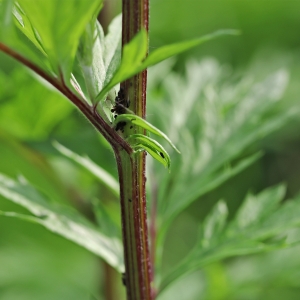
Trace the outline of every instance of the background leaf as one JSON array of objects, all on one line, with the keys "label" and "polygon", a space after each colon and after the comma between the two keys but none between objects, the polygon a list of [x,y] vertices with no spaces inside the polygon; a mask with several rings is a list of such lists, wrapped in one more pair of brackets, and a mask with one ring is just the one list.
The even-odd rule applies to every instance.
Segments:
[{"label": "background leaf", "polygon": [[[256,196],[248,196],[245,200],[243,205],[239,210],[235,218],[228,226],[224,228],[224,224],[226,216],[226,206],[223,202],[219,202],[211,213],[206,219],[203,226],[203,237],[197,244],[193,250],[183,260],[178,266],[173,269],[162,283],[162,289],[178,277],[191,272],[196,269],[201,268],[205,265],[229,257],[267,251],[283,247],[289,246],[283,239],[274,239],[285,233],[290,229],[300,226],[300,220],[298,217],[300,209],[300,205],[299,198],[288,202],[279,207],[279,201],[284,197],[284,186],[279,186],[268,189]],[[245,215],[246,209],[248,213],[248,220],[240,218]]]},{"label": "background leaf", "polygon": [[[172,174],[169,178],[158,171],[155,165],[151,164],[149,174],[156,174],[151,179],[151,190],[159,185],[158,193],[154,198],[158,206],[159,222],[157,226],[160,228],[157,239],[157,263],[158,273],[162,272],[163,260],[166,260],[170,249],[166,249],[164,255],[162,250],[165,240],[174,225],[174,220],[189,206],[197,201],[202,196],[222,185],[226,181],[244,170],[261,157],[261,153],[256,153],[254,145],[258,141],[276,130],[295,117],[297,108],[290,109],[274,112],[280,101],[288,81],[288,75],[284,70],[280,70],[260,82],[255,82],[252,77],[246,75],[231,85],[227,77],[225,82],[222,72],[226,72],[213,60],[209,59],[198,63],[194,61],[187,65],[185,77],[170,73],[157,81],[157,88],[147,98],[154,104],[148,112],[150,122],[164,131],[172,141],[180,147],[182,155],[178,156],[170,148],[166,147],[172,161]],[[163,70],[157,66],[163,74]],[[156,99],[151,95],[155,95]]]},{"label": "background leaf", "polygon": [[119,194],[119,183],[106,171],[92,161],[87,157],[83,157],[78,155],[57,142],[53,142],[54,147],[62,154],[74,161],[86,169],[94,175],[111,190],[114,194],[118,196]]},{"label": "background leaf", "polygon": [[123,270],[122,255],[122,249],[120,241],[115,238],[111,238],[104,235],[74,211],[67,211],[67,210],[51,204],[45,200],[46,199],[26,182],[16,182],[1,174],[0,179],[0,194],[6,198],[28,209],[35,217],[6,212],[2,212],[3,215],[17,217],[21,219],[38,223],[42,225],[49,230],[53,232],[61,235],[84,247],[88,250],[101,257],[111,265],[120,271]]}]

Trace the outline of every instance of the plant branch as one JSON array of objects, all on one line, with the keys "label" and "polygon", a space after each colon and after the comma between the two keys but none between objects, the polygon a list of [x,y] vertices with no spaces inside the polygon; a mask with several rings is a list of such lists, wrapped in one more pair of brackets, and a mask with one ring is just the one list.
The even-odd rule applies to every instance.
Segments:
[{"label": "plant branch", "polygon": [[73,93],[65,83],[62,78],[59,79],[51,76],[26,58],[4,44],[0,42],[0,51],[4,52],[9,56],[15,59],[30,69],[41,77],[53,86],[72,102],[85,116],[100,133],[105,137],[108,142],[112,145],[118,146],[125,150],[130,155],[133,151],[129,144],[117,134],[113,128],[103,120],[103,119],[94,108],[94,107],[89,105],[81,96]]}]

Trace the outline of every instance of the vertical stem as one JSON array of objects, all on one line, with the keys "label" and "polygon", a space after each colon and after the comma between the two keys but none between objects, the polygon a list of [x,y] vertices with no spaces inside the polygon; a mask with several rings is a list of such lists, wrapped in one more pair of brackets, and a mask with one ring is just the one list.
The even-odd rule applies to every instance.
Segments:
[{"label": "vertical stem", "polygon": [[[145,189],[146,176],[145,175],[145,153],[136,154],[125,151],[118,147],[114,147],[118,168],[120,183],[120,193],[123,235],[127,297],[128,300],[149,300],[153,299],[151,285],[152,277],[148,241],[147,215]],[[127,43],[143,28],[148,29],[148,9],[149,5],[148,0],[123,0],[123,7],[122,42],[123,46]],[[135,114],[144,118],[146,109],[146,93],[147,71],[144,71],[120,84],[130,101],[130,108]],[[135,133],[145,133],[142,129],[138,128],[134,128]]]}]

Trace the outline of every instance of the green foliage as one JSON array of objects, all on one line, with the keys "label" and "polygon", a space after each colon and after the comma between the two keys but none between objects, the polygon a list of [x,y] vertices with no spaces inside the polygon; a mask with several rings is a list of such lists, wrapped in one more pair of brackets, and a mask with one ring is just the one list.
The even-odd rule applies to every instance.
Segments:
[{"label": "green foliage", "polygon": [[117,181],[106,171],[92,161],[87,157],[82,157],[63,146],[57,142],[53,142],[53,145],[60,153],[69,158],[80,165],[85,168],[93,174],[108,188],[116,195],[119,195],[119,185]]},{"label": "green foliage", "polygon": [[[158,206],[159,222],[159,229],[157,244],[157,272],[161,273],[163,248],[167,232],[172,225],[176,217],[186,208],[206,193],[216,188],[230,178],[239,173],[261,157],[262,153],[247,150],[249,147],[262,138],[281,127],[295,116],[297,109],[274,112],[287,84],[288,74],[282,69],[261,82],[255,82],[250,78],[245,77],[231,85],[230,80],[224,81],[221,69],[215,61],[207,60],[200,63],[192,62],[187,65],[186,79],[170,72],[166,77],[162,66],[158,66],[153,75],[160,90],[155,91],[154,83],[152,93],[159,96],[164,102],[157,101],[151,106],[149,111],[153,124],[162,128],[173,141],[178,143],[183,154],[179,156],[171,154],[173,171],[169,177],[161,175],[152,163],[150,173],[157,175],[151,178],[150,186],[160,185],[156,201]],[[191,268],[191,260],[200,261],[198,257],[190,258],[190,262],[185,261],[185,267]],[[222,209],[224,216],[218,216],[220,222],[226,217],[226,209]],[[263,248],[254,243],[253,247],[262,252]],[[224,208],[224,204],[220,203],[216,210]],[[241,249],[248,246],[241,241]],[[163,81],[160,81],[159,74],[162,74]],[[222,253],[216,250],[216,257]],[[158,109],[160,112],[159,117],[155,113]],[[264,218],[259,213],[257,217]],[[152,97],[150,92],[150,102]],[[175,272],[171,273],[175,276]]]},{"label": "green foliage", "polygon": [[[256,196],[249,194],[237,213],[235,219],[226,224],[227,211],[226,204],[220,201],[206,218],[200,232],[200,238],[195,247],[185,259],[182,263],[175,267],[163,283],[163,287],[170,282],[167,281],[176,279],[176,276],[180,276],[191,272],[215,261],[219,261],[227,257],[243,255],[283,248],[299,243],[299,239],[289,241],[282,237],[283,234],[287,234],[291,228],[299,227],[299,218],[298,218],[300,206],[299,197],[280,206],[280,201],[284,197],[285,189],[282,185],[264,191]],[[163,292],[159,299],[166,299]],[[225,297],[226,293],[224,290],[221,298]],[[263,269],[255,275],[259,277],[259,274]],[[240,280],[236,279],[237,283]],[[171,285],[170,290],[173,290]],[[292,250],[287,252],[294,252]]]},{"label": "green foliage", "polygon": [[240,33],[235,30],[221,30],[194,40],[191,40],[170,45],[159,48],[150,53],[148,57],[146,57],[148,49],[148,37],[145,30],[141,30],[123,49],[121,64],[110,80],[97,97],[99,101],[117,84],[129,78],[145,69],[158,63],[170,57],[183,52],[189,49],[202,44],[202,43],[223,35],[236,35]]},{"label": "green foliage", "polygon": [[[252,153],[248,157],[238,160],[237,159],[251,144],[279,128],[293,116],[290,110],[284,111],[279,115],[269,115],[282,95],[287,83],[288,75],[284,70],[279,71],[260,83],[256,83],[246,77],[233,86],[223,81],[220,68],[215,61],[209,60],[200,63],[194,62],[187,65],[187,79],[171,73],[162,83],[166,92],[161,97],[167,100],[163,103],[157,102],[149,112],[153,123],[163,129],[174,142],[180,141],[179,146],[183,155],[179,157],[170,155],[177,175],[171,178],[157,179],[160,183],[160,192],[158,200],[159,210],[164,219],[163,224],[171,222],[182,210],[211,189],[216,187],[239,171],[247,166],[260,156]],[[155,118],[154,111],[158,109],[158,105],[162,106],[159,117]],[[173,181],[172,188],[168,189],[169,181]],[[189,188],[189,194],[185,193],[187,184]],[[229,163],[235,159],[235,163]]]},{"label": "green foliage", "polygon": [[[0,71],[1,99],[0,122],[0,127],[12,135],[22,139],[35,140],[40,140],[46,138],[49,134],[59,123],[70,115],[73,109],[58,92],[53,89],[49,93],[49,88],[44,82],[38,81],[25,70],[23,69],[17,69],[8,75]],[[19,87],[17,89],[12,86],[12,82]],[[31,105],[28,105],[27,99],[30,99]],[[11,122],[16,119],[17,121]]]},{"label": "green foliage", "polygon": [[90,20],[92,15],[97,15],[98,11],[102,4],[101,0],[91,2],[74,0],[63,2],[56,0],[54,1],[50,0],[33,2],[29,0],[22,0],[18,2],[20,8],[30,22],[34,35],[29,36],[32,41],[35,37],[37,43],[40,43],[48,58],[54,72],[58,75],[62,72],[67,80],[69,79],[74,58],[76,54],[79,39],[83,33],[86,25]]},{"label": "green foliage", "polygon": [[[231,30],[219,31],[194,40],[173,44],[156,49],[146,58],[148,37],[144,29],[124,47],[121,61],[121,16],[117,16],[110,25],[106,37],[96,17],[102,1],[34,1],[22,0],[17,2],[2,0],[0,4],[0,40],[20,53],[55,78],[63,77],[67,86],[71,85],[89,104],[93,104],[103,118],[112,128],[123,120],[163,138],[166,146],[145,135],[133,134],[126,139],[135,151],[145,151],[169,169],[172,160],[172,173],[160,172],[157,162],[149,162],[149,172],[150,204],[157,208],[157,224],[158,228],[156,262],[157,285],[162,292],[158,299],[165,299],[166,293],[174,291],[171,300],[177,296],[176,287],[182,278],[190,278],[192,272],[202,269],[221,293],[210,292],[210,299],[222,299],[231,294],[241,300],[240,294],[230,291],[223,281],[228,277],[216,278],[215,273],[222,274],[222,261],[226,258],[265,252],[290,246],[295,243],[285,239],[286,233],[299,226],[300,201],[298,196],[284,203],[285,187],[281,185],[267,189],[256,195],[249,193],[235,215],[229,218],[230,199],[220,200],[200,223],[199,234],[191,249],[176,265],[164,266],[163,255],[168,255],[164,248],[170,230],[179,216],[194,203],[201,205],[202,196],[216,189],[260,159],[263,155],[258,142],[277,130],[282,128],[299,113],[299,108],[286,105],[278,109],[289,79],[287,71],[279,70],[263,79],[244,74],[232,75],[229,69],[210,59],[201,62],[191,61],[187,64],[185,77],[171,71],[172,60],[153,68],[149,83],[149,108],[147,112],[150,123],[132,114],[119,115],[114,123],[105,112],[106,106],[108,111],[114,103],[114,89],[117,84],[146,68],[218,36],[238,33]],[[86,135],[86,123],[71,113],[73,108],[63,101],[57,92],[48,90],[39,82],[33,80],[19,67],[7,74],[0,73],[0,149],[1,155],[0,170],[7,175],[0,175],[0,195],[15,204],[8,204],[1,198],[1,215],[39,224],[51,231],[81,246],[100,257],[118,271],[123,271],[122,252],[118,203],[114,201],[120,190],[113,173],[114,167],[110,162],[109,154],[91,141],[96,137],[83,141],[82,137]],[[67,207],[72,198],[80,199],[81,208],[88,205],[96,226],[73,209]],[[66,177],[61,184],[57,184],[56,175]],[[21,173],[20,181],[15,181],[6,176],[14,177]],[[54,139],[63,143],[53,142],[56,152],[49,142]],[[180,148],[182,156],[174,152],[179,152],[171,140]],[[90,156],[78,154],[82,148]],[[20,139],[24,144],[10,137],[6,133]],[[258,259],[253,259],[257,266],[262,262]],[[88,193],[83,192],[83,186],[87,187]],[[237,281],[236,274],[229,276]],[[278,271],[275,278],[281,278]],[[20,261],[27,259],[21,256]]]},{"label": "green foliage", "polygon": [[298,227],[300,224],[299,216],[300,206],[299,198],[280,206],[279,203],[283,199],[285,191],[284,186],[279,186],[264,191],[256,196],[250,195],[247,197],[237,213],[235,218],[226,226],[226,221],[228,213],[226,204],[221,200],[207,217],[204,222],[199,239],[195,247],[184,259],[181,264],[174,268],[162,283],[162,288],[178,277],[193,271],[199,269],[208,264],[229,257],[267,251],[288,246],[284,239],[278,237],[292,228]]},{"label": "green foliage", "polygon": [[116,122],[127,121],[144,129],[156,135],[161,137],[167,141],[172,147],[175,150],[179,153],[181,153],[179,151],[176,147],[171,141],[166,134],[165,134],[157,128],[142,118],[138,116],[130,114],[122,114],[117,117]]},{"label": "green foliage", "polygon": [[122,258],[122,249],[120,241],[113,237],[106,236],[101,233],[91,224],[74,211],[52,204],[48,201],[22,178],[18,182],[14,181],[3,175],[0,175],[0,194],[6,198],[28,209],[35,217],[17,213],[1,212],[2,215],[10,217],[14,217],[39,224],[51,231],[57,233],[70,240],[84,247],[90,251],[101,257],[114,267],[120,271],[124,269]]},{"label": "green foliage", "polygon": [[77,55],[84,79],[85,83],[91,102],[96,102],[95,98],[107,83],[108,83],[118,67],[120,63],[121,55],[121,23],[122,19],[120,14],[111,23],[108,29],[108,33],[105,37],[101,25],[93,20],[88,24],[83,36],[82,36]]}]

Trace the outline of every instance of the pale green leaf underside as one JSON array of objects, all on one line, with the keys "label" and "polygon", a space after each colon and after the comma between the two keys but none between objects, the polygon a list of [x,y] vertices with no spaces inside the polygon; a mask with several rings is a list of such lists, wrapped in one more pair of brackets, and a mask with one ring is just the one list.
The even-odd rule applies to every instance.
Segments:
[{"label": "pale green leaf underside", "polygon": [[40,224],[49,230],[64,237],[85,248],[89,251],[99,256],[116,269],[122,271],[124,268],[122,259],[123,255],[122,245],[119,239],[106,236],[103,234],[94,226],[82,217],[75,211],[68,209],[65,207],[60,207],[46,200],[44,196],[23,180],[20,182],[15,181],[0,173],[0,194],[7,199],[28,209],[34,216],[16,214],[14,213],[2,212],[3,215],[17,217],[22,219]]},{"label": "pale green leaf underside", "polygon": [[196,39],[177,43],[165,46],[155,50],[146,58],[148,47],[148,37],[146,32],[143,28],[123,49],[122,60],[120,66],[112,78],[95,99],[99,101],[117,84],[129,78],[150,66],[154,65],[170,57],[176,55],[210,40],[223,35],[236,35],[240,33],[236,30],[220,30]]},{"label": "pale green leaf underside", "polygon": [[77,163],[83,167],[96,177],[117,196],[119,195],[119,185],[116,179],[112,176],[105,170],[93,162],[90,158],[81,156],[73,152],[67,148],[56,141],[53,141],[53,146],[62,154]]},{"label": "pale green leaf underside", "polygon": [[130,121],[131,123],[140,127],[152,133],[165,139],[172,147],[175,151],[176,150],[179,154],[180,152],[168,137],[168,136],[161,131],[157,128],[142,118],[136,115],[130,114],[122,114],[117,117],[116,122],[126,121]]},{"label": "pale green leaf underside", "polygon": [[145,150],[154,158],[161,163],[170,170],[171,162],[170,157],[166,151],[158,142],[154,140],[149,137],[142,134],[134,134],[129,137],[129,139],[133,141],[134,144],[132,146],[136,151]]}]

